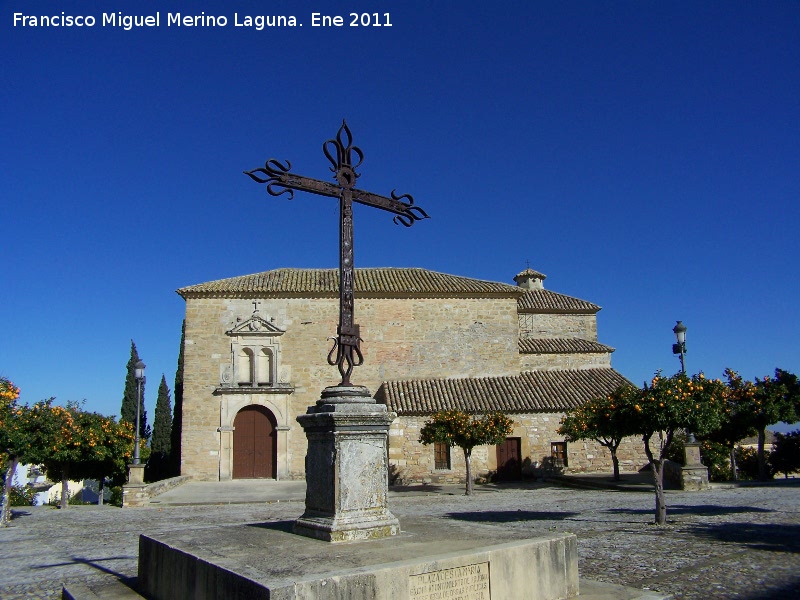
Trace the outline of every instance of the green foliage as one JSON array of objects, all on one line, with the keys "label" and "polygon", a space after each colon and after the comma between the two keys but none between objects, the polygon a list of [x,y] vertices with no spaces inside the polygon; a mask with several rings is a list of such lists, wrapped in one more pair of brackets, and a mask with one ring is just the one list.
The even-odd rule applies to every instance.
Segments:
[{"label": "green foliage", "polygon": [[24,506],[35,506],[35,501],[36,491],[27,486],[13,485],[10,489],[9,502],[9,506],[19,507]]},{"label": "green foliage", "polygon": [[148,460],[145,476],[148,481],[157,481],[170,477],[170,457],[172,414],[172,409],[169,389],[163,374],[159,388],[154,421],[153,434],[150,441],[150,456]]},{"label": "green foliage", "polygon": [[462,448],[465,457],[466,469],[466,495],[472,495],[471,456],[472,449],[476,446],[501,444],[513,429],[513,421],[501,413],[497,412],[489,413],[479,419],[461,411],[442,411],[434,414],[425,424],[420,432],[420,441],[426,445],[438,442]]},{"label": "green foliage", "polygon": [[706,379],[703,373],[697,374],[690,377],[682,373],[666,378],[657,373],[650,385],[642,388],[639,402],[634,404],[631,425],[636,432],[649,437],[658,432],[665,432],[665,441],[661,456],[677,430],[682,429],[691,431],[697,435],[702,435],[719,428],[723,420],[725,386],[719,379],[713,380]]},{"label": "green foliage", "polygon": [[176,476],[180,475],[181,456],[181,437],[182,423],[183,389],[184,355],[185,335],[185,319],[182,324],[178,361],[175,378],[174,393],[174,409],[171,430],[170,463],[170,476]]},{"label": "green foliage", "polygon": [[[140,359],[134,342],[131,339],[131,346],[130,357],[126,367],[126,376],[122,402],[121,407],[121,416],[120,421],[130,423],[135,426],[136,418],[136,410],[138,394],[138,383],[135,377],[135,365]],[[146,440],[150,438],[150,429],[147,423],[147,415],[145,407],[145,381],[142,381],[141,386],[140,423],[140,437]]]},{"label": "green foliage", "polygon": [[715,482],[724,481],[729,481],[733,479],[730,461],[730,449],[723,444],[707,440],[700,441],[701,459],[702,464],[708,467],[710,480]]},{"label": "green foliage", "polygon": [[426,445],[436,442],[445,443],[450,446],[456,446],[468,451],[479,445],[495,445],[501,443],[512,430],[514,422],[500,412],[489,413],[479,419],[461,411],[441,411],[433,415],[430,420],[426,422],[420,433],[420,441]]},{"label": "green foliage", "polygon": [[759,464],[757,452],[754,448],[739,446],[736,450],[736,460],[740,479],[755,480],[759,478]]},{"label": "green foliage", "polygon": [[593,440],[608,449],[611,453],[615,479],[619,479],[619,466],[616,451],[622,439],[635,433],[630,416],[632,407],[638,397],[639,390],[629,385],[623,385],[610,394],[585,403],[568,412],[562,420],[558,432],[569,442],[587,439]]},{"label": "green foliage", "polygon": [[786,434],[777,433],[775,443],[771,453],[769,462],[776,473],[783,473],[787,479],[789,474],[800,470],[800,429]]},{"label": "green foliage", "polygon": [[113,418],[108,418],[96,413],[83,411],[80,403],[69,402],[66,407],[50,406],[47,417],[50,436],[47,441],[45,457],[40,462],[44,467],[48,478],[55,481],[110,478],[115,481],[124,481],[127,465],[132,458],[134,438],[133,429],[129,423],[116,423]]},{"label": "green foliage", "polygon": [[122,507],[123,501],[123,491],[122,486],[112,486],[110,489],[110,493],[109,500],[108,504],[118,507]]},{"label": "green foliage", "polygon": [[607,447],[622,439],[635,433],[629,414],[634,399],[638,397],[638,390],[629,384],[619,387],[609,395],[590,401],[568,412],[562,420],[561,425],[558,431],[569,442],[585,439],[595,440],[599,443]]}]

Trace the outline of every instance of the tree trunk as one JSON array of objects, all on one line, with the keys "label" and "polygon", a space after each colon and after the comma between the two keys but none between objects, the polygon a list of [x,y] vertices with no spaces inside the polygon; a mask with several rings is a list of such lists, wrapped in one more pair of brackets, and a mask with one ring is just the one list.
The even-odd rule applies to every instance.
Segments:
[{"label": "tree trunk", "polygon": [[765,481],[769,479],[767,471],[766,458],[764,450],[765,442],[765,427],[758,430],[758,441],[757,452],[759,475],[759,481]]},{"label": "tree trunk", "polygon": [[730,462],[732,477],[733,481],[738,481],[738,476],[736,460],[735,455],[735,448],[733,445],[730,449]]},{"label": "tree trunk", "polygon": [[613,469],[613,477],[614,481],[620,481],[619,460],[616,453],[617,449],[617,446],[609,446],[609,451],[610,449],[611,454]]},{"label": "tree trunk", "polygon": [[9,458],[8,464],[3,485],[2,506],[0,509],[0,526],[8,526],[10,522],[10,515],[11,515],[9,507],[10,497],[10,492],[12,485],[14,476],[18,462],[17,456]]},{"label": "tree trunk", "polygon": [[471,473],[471,450],[464,448],[464,452],[466,468],[466,490],[465,495],[469,496],[473,494],[473,485]]},{"label": "tree trunk", "polygon": [[105,478],[101,476],[98,483],[98,487],[99,491],[97,504],[101,506],[104,504],[104,497],[103,499],[104,491],[104,486]]},{"label": "tree trunk", "polygon": [[62,478],[61,482],[62,484],[62,488],[60,502],[60,508],[65,509],[68,507],[68,482],[67,467],[62,468]]},{"label": "tree trunk", "polygon": [[663,484],[663,457],[655,461],[650,446],[650,436],[643,436],[646,454],[650,462],[651,469],[655,491],[655,523],[660,526],[666,525],[666,507]]}]

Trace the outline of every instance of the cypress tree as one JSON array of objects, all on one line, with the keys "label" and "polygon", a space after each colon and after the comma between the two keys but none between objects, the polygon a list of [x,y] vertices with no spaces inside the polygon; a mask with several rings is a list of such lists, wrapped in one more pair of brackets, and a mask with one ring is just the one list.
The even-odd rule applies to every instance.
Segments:
[{"label": "cypress tree", "polygon": [[163,373],[158,392],[151,442],[151,452],[148,462],[145,475],[149,481],[157,481],[169,477],[170,465],[170,454],[172,415],[172,409],[169,390]]},{"label": "cypress tree", "polygon": [[181,471],[181,435],[182,421],[183,387],[184,353],[185,337],[185,319],[182,324],[179,354],[174,387],[174,409],[172,423],[170,452],[171,474],[174,476],[179,476]]},{"label": "cypress tree", "polygon": [[158,391],[153,428],[153,434],[151,440],[151,450],[153,454],[160,453],[165,456],[169,455],[171,443],[172,407],[169,389],[166,382],[165,376],[162,373],[162,379]]},{"label": "cypress tree", "polygon": [[[131,339],[131,349],[130,358],[127,364],[127,371],[121,407],[121,421],[125,421],[135,425],[136,419],[137,387],[137,382],[135,378],[135,365],[140,359],[134,342]],[[140,429],[140,437],[144,439],[149,438],[150,433],[150,429],[147,423],[147,417],[145,407],[145,381],[142,381],[141,388]]]}]

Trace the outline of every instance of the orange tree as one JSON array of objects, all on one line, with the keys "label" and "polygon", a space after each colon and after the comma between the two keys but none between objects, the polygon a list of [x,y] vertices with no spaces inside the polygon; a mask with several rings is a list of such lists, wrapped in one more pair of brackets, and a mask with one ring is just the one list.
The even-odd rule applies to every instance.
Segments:
[{"label": "orange tree", "polygon": [[6,379],[0,379],[0,460],[4,474],[2,509],[0,513],[0,524],[7,525],[10,515],[8,510],[9,495],[17,465],[21,462],[36,464],[40,464],[46,453],[47,444],[52,437],[52,425],[49,414],[52,399],[40,402],[32,406],[18,404],[19,389]]},{"label": "orange tree", "polygon": [[776,369],[773,377],[766,376],[755,382],[756,393],[753,398],[754,403],[751,407],[754,414],[754,423],[758,432],[758,454],[759,480],[765,480],[771,477],[768,471],[765,444],[766,426],[780,422],[793,422],[800,419],[800,387],[797,376],[781,369]]},{"label": "orange tree", "polygon": [[437,442],[444,443],[451,447],[456,446],[460,447],[464,452],[466,467],[466,495],[472,495],[473,489],[471,470],[471,454],[474,447],[484,445],[493,445],[500,444],[511,432],[513,428],[513,421],[503,414],[499,412],[488,413],[480,419],[462,411],[441,411],[434,414],[425,424],[420,432],[420,442],[426,445]]},{"label": "orange tree", "polygon": [[738,479],[736,461],[736,444],[743,439],[756,433],[756,429],[753,422],[751,402],[756,389],[753,384],[744,380],[738,373],[730,369],[726,369],[724,373],[727,380],[723,408],[723,419],[719,428],[702,437],[703,441],[712,444],[719,444],[725,447],[729,457],[731,476],[734,480]]},{"label": "orange tree", "polygon": [[124,475],[126,463],[132,458],[134,441],[133,426],[127,423],[116,423],[113,418],[105,417],[99,414],[81,410],[81,404],[69,401],[66,407],[53,406],[50,410],[51,425],[50,430],[54,433],[47,442],[46,455],[42,461],[49,479],[62,481],[61,507],[66,508],[68,504],[67,488],[69,479],[79,479],[90,478],[102,481],[107,477],[118,478]]},{"label": "orange tree", "polygon": [[629,416],[630,412],[625,410],[625,406],[633,406],[633,400],[638,397],[638,389],[630,385],[622,385],[608,395],[585,403],[569,411],[562,420],[558,432],[569,442],[581,440],[592,440],[607,448],[611,455],[615,481],[620,479],[618,458],[616,453],[622,439],[636,433],[632,428],[632,422]]},{"label": "orange tree", "polygon": [[633,400],[633,405],[624,407],[631,424],[632,430],[641,435],[652,472],[656,498],[655,523],[663,526],[666,522],[666,508],[663,484],[663,469],[665,458],[676,432],[685,429],[702,436],[718,428],[722,422],[724,408],[725,386],[719,379],[709,380],[701,373],[690,377],[682,373],[666,378],[657,372],[650,385],[645,384]]}]

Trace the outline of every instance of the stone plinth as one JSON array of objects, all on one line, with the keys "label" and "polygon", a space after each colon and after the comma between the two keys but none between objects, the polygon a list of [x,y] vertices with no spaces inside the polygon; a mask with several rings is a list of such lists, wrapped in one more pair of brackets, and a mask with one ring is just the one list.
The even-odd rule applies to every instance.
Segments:
[{"label": "stone plinth", "polygon": [[149,505],[149,495],[147,492],[147,484],[144,483],[144,476],[145,464],[129,464],[129,470],[128,483],[123,486],[123,494],[122,503],[123,507],[139,507]]},{"label": "stone plinth", "polygon": [[681,471],[681,486],[684,491],[699,491],[706,490],[710,488],[708,468],[701,463],[700,446],[698,443],[687,442],[684,447],[685,451],[685,464]]},{"label": "stone plinth", "polygon": [[306,457],[306,508],[302,516],[295,522],[294,533],[331,542],[373,539],[396,535],[400,529],[398,521],[387,508],[388,478],[387,438],[389,428],[396,415],[387,411],[385,405],[375,403],[366,388],[361,386],[336,386],[325,389],[316,405],[309,408],[306,414],[296,417],[308,437],[308,449]]},{"label": "stone plinth", "polygon": [[553,600],[578,596],[577,540],[574,535],[561,533],[525,540],[523,530],[467,527],[447,520],[410,519],[403,532],[394,537],[336,546],[289,533],[290,522],[265,523],[198,530],[186,536],[176,532],[168,538],[140,536],[138,582],[139,593],[154,600],[187,600],[200,598],[226,600],[425,600],[462,598],[468,600]]}]

